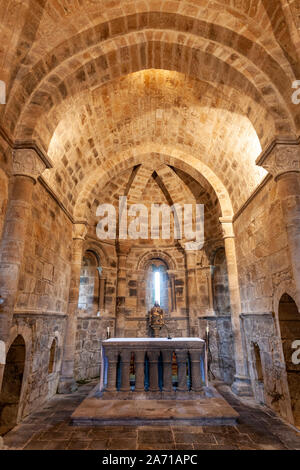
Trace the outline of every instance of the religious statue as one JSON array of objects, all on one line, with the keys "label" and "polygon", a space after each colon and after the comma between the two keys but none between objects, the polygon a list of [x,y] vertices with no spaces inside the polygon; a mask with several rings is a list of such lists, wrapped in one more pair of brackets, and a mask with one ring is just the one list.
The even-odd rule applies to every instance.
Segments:
[{"label": "religious statue", "polygon": [[153,330],[154,332],[154,336],[157,337],[160,330],[164,325],[165,327],[164,316],[164,312],[161,308],[157,301],[155,302],[150,312],[150,326]]}]

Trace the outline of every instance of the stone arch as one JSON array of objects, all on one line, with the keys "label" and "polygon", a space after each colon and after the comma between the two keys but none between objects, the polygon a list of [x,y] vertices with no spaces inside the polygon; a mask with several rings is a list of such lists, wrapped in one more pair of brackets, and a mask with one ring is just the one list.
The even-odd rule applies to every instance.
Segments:
[{"label": "stone arch", "polygon": [[25,358],[25,364],[23,378],[22,387],[20,397],[18,414],[17,419],[17,424],[22,419],[28,414],[27,407],[28,409],[26,400],[28,391],[28,379],[31,371],[32,365],[32,355],[33,341],[32,330],[24,324],[18,324],[11,327],[9,338],[6,347],[6,351],[8,351],[16,337],[20,335],[24,339],[25,343],[25,349],[26,353]]},{"label": "stone arch", "polygon": [[81,192],[78,197],[74,215],[76,219],[85,219],[87,205],[92,203],[89,199],[93,189],[96,180],[102,189],[109,180],[113,179],[119,173],[142,162],[149,153],[154,157],[158,158],[164,163],[182,169],[192,176],[197,181],[201,178],[206,179],[208,183],[212,186],[219,200],[223,217],[233,215],[232,204],[227,190],[221,181],[209,167],[199,160],[194,157],[174,148],[167,146],[151,143],[138,146],[123,153],[116,155],[115,159],[105,162],[102,168],[88,177],[86,181],[85,188]]},{"label": "stone arch", "polygon": [[169,255],[169,254],[162,250],[157,249],[159,250],[154,249],[142,255],[137,262],[135,269],[139,271],[142,270],[146,270],[148,266],[152,259],[160,259],[165,262],[165,263],[170,270],[175,270],[177,269],[176,260]]},{"label": "stone arch", "polygon": [[104,267],[108,267],[109,265],[109,259],[107,254],[105,248],[96,242],[92,241],[88,239],[89,240],[85,240],[84,244],[84,248],[83,250],[84,252],[88,251],[92,251],[95,255],[99,264],[99,266]]},{"label": "stone arch", "polygon": [[[68,48],[64,43],[52,52],[52,58],[56,55],[62,59],[58,62],[50,60],[46,67],[41,67],[43,61],[38,62],[14,91],[8,108],[19,109],[17,105],[22,89],[23,104],[27,104],[30,99],[36,112],[41,103],[41,108],[51,106],[53,101],[65,96],[68,92],[68,87],[76,77],[82,77],[82,82],[86,82],[90,74],[95,79],[97,68],[95,63],[86,63],[84,58],[88,50],[98,53],[102,76],[117,75],[116,70],[110,71],[109,67],[116,68],[112,58],[118,53],[124,64],[120,71],[121,75],[143,68],[149,67],[170,69],[173,55],[173,48],[181,51],[176,55],[181,57],[183,62],[188,49],[193,49],[189,54],[189,61],[180,66],[189,74],[197,64],[201,62],[201,69],[206,64],[218,60],[216,55],[204,53],[203,59],[199,60],[197,56],[202,53],[201,46],[205,50],[208,41],[211,50],[217,49],[216,44],[224,49],[224,55],[235,54],[237,60],[217,66],[212,68],[218,70],[226,68],[233,70],[230,82],[232,86],[235,80],[243,84],[246,93],[252,86],[257,96],[263,96],[271,112],[280,123],[277,132],[287,132],[287,121],[293,122],[293,115],[295,111],[291,105],[289,93],[284,84],[289,80],[284,69],[263,47],[236,32],[222,26],[181,15],[171,15],[167,13],[151,12],[147,16],[146,24],[141,28],[132,26],[131,31],[126,30],[126,22],[124,17],[121,29],[111,39],[108,25],[104,23],[99,24],[92,29],[88,29],[68,41]],[[74,49],[76,52],[77,63],[82,63],[81,68],[77,69],[72,79],[58,81],[63,71],[68,69],[66,61],[74,61]],[[168,35],[177,34],[187,37],[184,46],[180,41],[176,42],[173,38],[169,41],[160,39],[162,30]],[[136,61],[137,45],[142,37],[144,37],[143,54]],[[15,136],[20,139],[24,120],[21,116],[20,127]],[[135,64],[128,65],[126,61],[128,55],[133,54]],[[53,83],[59,85],[52,98],[49,90],[53,92]],[[40,75],[40,82],[32,78],[38,70]],[[274,104],[280,101],[279,111],[275,109]],[[236,72],[242,76],[238,79],[234,77]],[[99,55],[99,41],[103,46]],[[124,46],[124,39],[130,46]],[[73,41],[76,47],[69,47]],[[135,52],[129,52],[133,45]],[[131,19],[133,26],[135,21],[131,15]],[[289,132],[295,127],[292,123]],[[103,50],[108,51],[106,58]],[[61,63],[62,71],[57,65]],[[153,55],[153,49],[158,53]],[[171,24],[177,25],[172,29]],[[223,79],[226,74],[221,73]],[[101,36],[105,30],[105,36]],[[33,113],[31,109],[28,115]],[[131,34],[133,38],[128,38]]]},{"label": "stone arch", "polygon": [[63,338],[59,331],[55,331],[55,333],[54,334],[50,336],[48,344],[49,353],[54,342],[56,347],[55,354],[55,358],[53,372],[59,372],[61,367],[62,354],[63,342]]}]

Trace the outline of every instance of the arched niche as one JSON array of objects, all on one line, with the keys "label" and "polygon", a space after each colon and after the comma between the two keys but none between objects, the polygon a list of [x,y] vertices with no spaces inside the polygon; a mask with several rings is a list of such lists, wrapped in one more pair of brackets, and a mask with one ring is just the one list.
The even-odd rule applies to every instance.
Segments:
[{"label": "arched niche", "polygon": [[78,308],[80,312],[88,316],[92,316],[96,314],[99,310],[99,298],[100,294],[99,269],[101,269],[99,257],[93,251],[87,250],[84,255],[82,260],[82,264],[80,276],[80,284],[79,293]]},{"label": "arched niche", "polygon": [[20,401],[23,379],[25,364],[26,350],[24,338],[20,335],[18,335],[11,345],[7,353],[1,392],[0,397],[0,434],[5,434],[17,424],[18,418]]},{"label": "arched niche", "polygon": [[291,403],[291,407],[294,419],[295,425],[300,428],[300,364],[296,364],[294,357],[295,348],[293,350],[293,343],[300,339],[300,314],[296,304],[292,297],[285,293],[282,296],[280,300],[278,314],[281,338],[283,353],[285,361],[287,380]]},{"label": "arched niche", "polygon": [[57,342],[56,338],[54,338],[51,345],[50,349],[49,358],[48,370],[48,374],[53,374],[51,373],[55,372],[56,366],[57,346]]}]

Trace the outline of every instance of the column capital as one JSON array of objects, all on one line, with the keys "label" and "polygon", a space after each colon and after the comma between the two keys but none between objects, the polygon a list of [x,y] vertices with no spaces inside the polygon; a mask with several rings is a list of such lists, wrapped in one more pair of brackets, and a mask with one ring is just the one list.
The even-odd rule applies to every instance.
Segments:
[{"label": "column capital", "polygon": [[129,253],[131,249],[132,245],[131,241],[119,241],[116,243],[116,247],[117,255],[120,256],[127,256]]},{"label": "column capital", "polygon": [[43,172],[47,167],[47,163],[43,161],[34,149],[26,148],[19,149],[13,150],[12,155],[13,164],[12,167],[12,172],[14,176],[25,176],[31,178],[35,181]]},{"label": "column capital", "polygon": [[224,240],[228,238],[235,238],[233,227],[232,218],[230,217],[224,218],[226,217],[220,217],[219,220],[222,226],[223,238]]},{"label": "column capital", "polygon": [[256,161],[256,164],[262,167],[266,170],[273,176],[275,180],[280,176],[287,173],[300,173],[300,138],[296,139],[277,139],[271,143],[265,151],[263,151]]},{"label": "column capital", "polygon": [[73,240],[84,240],[87,233],[87,227],[85,223],[74,223],[72,229],[72,236]]}]

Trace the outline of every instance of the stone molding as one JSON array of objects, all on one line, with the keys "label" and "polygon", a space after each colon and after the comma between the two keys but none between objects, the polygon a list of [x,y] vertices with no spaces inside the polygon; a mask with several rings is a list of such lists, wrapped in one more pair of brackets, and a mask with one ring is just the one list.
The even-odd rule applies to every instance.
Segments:
[{"label": "stone molding", "polygon": [[87,233],[87,225],[83,223],[74,223],[72,229],[72,236],[73,240],[85,240],[85,237]]},{"label": "stone molding", "polygon": [[300,138],[296,139],[276,139],[259,157],[256,161],[256,164],[262,167],[272,175],[275,180],[281,175],[292,172],[300,173]]},{"label": "stone molding", "polygon": [[232,218],[228,218],[221,217],[219,220],[222,226],[223,238],[224,240],[228,238],[235,238],[235,234],[234,234]]},{"label": "stone molding", "polygon": [[42,173],[46,168],[45,163],[40,159],[35,150],[31,149],[20,149],[16,150],[13,150],[12,155],[13,156],[12,163],[12,172],[14,176],[25,176],[31,178],[35,181]]},{"label": "stone molding", "polygon": [[31,150],[35,152],[36,154],[44,164],[45,168],[49,169],[53,168],[53,164],[51,160],[48,156],[48,155],[43,152],[41,148],[36,142],[32,141],[17,141],[13,142],[11,138],[9,136],[4,128],[0,125],[0,135],[8,145],[11,149],[12,151],[17,150]]}]

